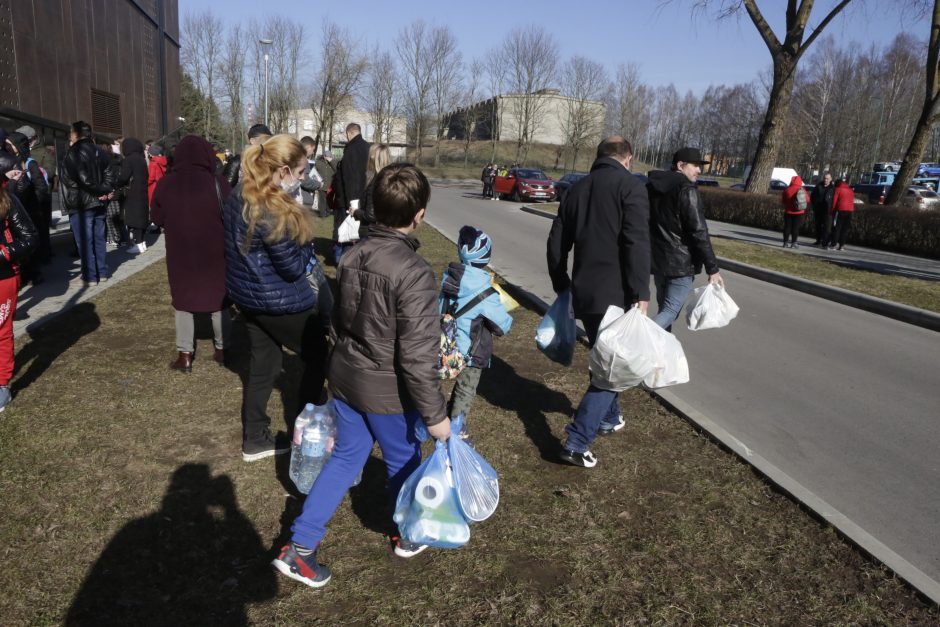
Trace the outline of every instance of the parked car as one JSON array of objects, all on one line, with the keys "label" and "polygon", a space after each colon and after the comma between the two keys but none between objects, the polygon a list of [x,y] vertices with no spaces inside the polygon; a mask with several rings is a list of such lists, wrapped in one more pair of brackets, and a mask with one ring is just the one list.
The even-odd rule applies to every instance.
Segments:
[{"label": "parked car", "polygon": [[498,198],[510,198],[518,203],[527,200],[537,200],[550,201],[555,199],[555,192],[553,182],[542,170],[530,168],[513,168],[504,176],[497,176],[494,183],[494,191]]},{"label": "parked car", "polygon": [[585,177],[588,173],[573,172],[564,175],[558,180],[554,182],[554,188],[556,196],[559,201],[562,201],[569,188],[575,183]]},{"label": "parked car", "polygon": [[901,202],[902,205],[919,209],[926,210],[940,209],[940,197],[935,191],[923,186],[910,186],[907,191]]},{"label": "parked car", "polygon": [[917,176],[920,177],[935,178],[940,177],[940,164],[934,163],[921,163],[917,172]]},{"label": "parked car", "polygon": [[702,178],[698,178],[695,184],[699,187],[719,187],[719,183],[716,179]]}]

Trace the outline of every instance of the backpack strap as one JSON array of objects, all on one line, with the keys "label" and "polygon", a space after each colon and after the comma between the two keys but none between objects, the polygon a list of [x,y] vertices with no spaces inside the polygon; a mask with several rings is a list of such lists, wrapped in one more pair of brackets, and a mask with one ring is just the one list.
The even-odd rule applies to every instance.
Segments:
[{"label": "backpack strap", "polygon": [[460,317],[471,310],[491,295],[499,293],[491,286],[476,295],[455,313],[452,315],[455,319]]}]

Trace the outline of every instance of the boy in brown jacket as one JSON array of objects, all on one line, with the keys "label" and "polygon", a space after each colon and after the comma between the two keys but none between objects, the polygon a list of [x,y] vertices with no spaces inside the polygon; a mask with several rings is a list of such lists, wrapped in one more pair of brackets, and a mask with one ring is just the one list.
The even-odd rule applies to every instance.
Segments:
[{"label": "boy in brown jacket", "polygon": [[[450,435],[450,423],[436,370],[440,342],[439,291],[432,269],[416,252],[420,244],[412,235],[423,221],[431,189],[425,176],[411,164],[391,164],[376,175],[373,197],[377,223],[370,227],[368,239],[348,250],[337,269],[339,296],[334,321],[337,338],[328,373],[335,404],[337,428],[336,445],[305,500],[303,511],[292,526],[292,539],[272,565],[283,574],[314,588],[324,586],[332,576],[328,567],[317,562],[317,552],[326,525],[365,464],[376,440],[379,444],[388,472],[388,497],[393,504],[404,481],[421,463],[421,446],[414,434],[415,422],[422,420],[431,436],[443,441]],[[412,557],[427,548],[393,535],[396,556]]]}]

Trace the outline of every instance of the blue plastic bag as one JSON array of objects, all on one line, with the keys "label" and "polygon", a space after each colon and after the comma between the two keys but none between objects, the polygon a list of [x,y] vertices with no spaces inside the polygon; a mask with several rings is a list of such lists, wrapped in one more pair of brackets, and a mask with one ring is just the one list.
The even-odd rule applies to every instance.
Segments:
[{"label": "blue plastic bag", "polygon": [[470,533],[468,525],[458,505],[446,445],[438,440],[432,453],[412,474],[404,483],[399,493],[393,518],[403,537],[409,541],[438,548],[457,548],[469,541]]},{"label": "blue plastic bag", "polygon": [[549,359],[567,366],[572,363],[577,336],[577,331],[573,308],[571,292],[569,288],[560,294],[544,316],[536,331],[536,342],[538,347]]},{"label": "blue plastic bag", "polygon": [[470,522],[479,522],[487,519],[494,513],[499,501],[498,474],[467,441],[458,435],[463,428],[463,416],[459,415],[452,423],[453,436],[448,439],[448,449],[458,504],[463,515]]}]

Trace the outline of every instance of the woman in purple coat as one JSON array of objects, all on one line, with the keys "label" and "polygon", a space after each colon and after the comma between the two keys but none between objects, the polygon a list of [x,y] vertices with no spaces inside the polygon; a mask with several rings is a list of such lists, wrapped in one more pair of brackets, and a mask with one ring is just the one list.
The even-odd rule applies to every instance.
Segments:
[{"label": "woman in purple coat", "polygon": [[175,315],[178,358],[169,367],[182,372],[191,372],[195,349],[194,338],[194,313],[211,314],[214,337],[214,360],[220,364],[224,364],[224,352],[229,334],[230,320],[225,284],[225,265],[221,205],[229,194],[230,187],[223,177],[215,173],[215,155],[209,143],[202,137],[191,135],[183,138],[174,151],[173,166],[157,185],[151,204],[151,220],[165,230],[167,270]]}]

